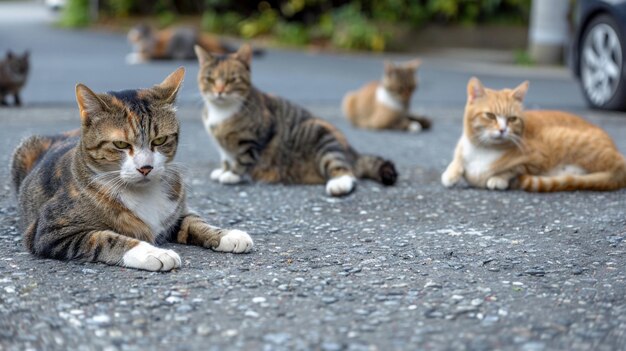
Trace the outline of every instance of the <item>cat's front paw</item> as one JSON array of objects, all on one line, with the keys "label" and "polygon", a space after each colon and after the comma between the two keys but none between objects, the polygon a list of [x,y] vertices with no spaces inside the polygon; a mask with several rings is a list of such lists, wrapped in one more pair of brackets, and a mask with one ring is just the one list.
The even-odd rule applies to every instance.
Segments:
[{"label": "cat's front paw", "polygon": [[492,177],[487,180],[487,181],[486,185],[488,189],[493,190],[506,190],[509,186],[509,181],[501,177]]},{"label": "cat's front paw", "polygon": [[151,245],[145,242],[140,242],[140,243],[125,253],[123,257],[123,266],[127,267],[152,271],[168,271],[181,266],[181,258],[177,253],[171,250],[162,249]]},{"label": "cat's front paw", "polygon": [[423,129],[422,125],[418,122],[414,121],[412,123],[411,121],[408,127],[408,131],[414,133],[418,133],[422,131]]},{"label": "cat's front paw", "polygon": [[227,234],[220,238],[220,242],[218,246],[211,249],[222,252],[243,253],[249,252],[253,246],[253,241],[249,234],[245,232],[238,230],[230,230]]},{"label": "cat's front paw", "polygon": [[214,181],[219,181],[221,175],[225,173],[225,172],[222,168],[218,168],[218,169],[213,170],[210,175],[210,179]]},{"label": "cat's front paw", "polygon": [[448,188],[453,186],[459,183],[461,179],[461,175],[452,171],[448,170],[447,170],[442,174],[441,179],[441,181],[442,185]]},{"label": "cat's front paw", "polygon": [[226,171],[219,175],[219,182],[222,184],[232,185],[237,184],[242,182],[243,180],[241,176],[231,171]]},{"label": "cat's front paw", "polygon": [[356,177],[349,175],[343,175],[329,180],[326,185],[326,191],[328,195],[335,196],[341,196],[346,195],[350,193],[355,189],[356,183]]}]

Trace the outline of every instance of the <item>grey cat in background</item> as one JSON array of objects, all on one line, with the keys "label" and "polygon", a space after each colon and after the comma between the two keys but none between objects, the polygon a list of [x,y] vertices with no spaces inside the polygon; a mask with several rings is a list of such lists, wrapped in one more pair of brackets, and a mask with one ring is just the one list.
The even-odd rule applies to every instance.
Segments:
[{"label": "grey cat in background", "polygon": [[25,51],[23,55],[17,55],[10,51],[8,51],[4,60],[0,61],[0,105],[4,106],[8,106],[8,102],[6,100],[6,96],[13,95],[14,101],[14,105],[19,106],[21,105],[20,92],[26,82],[29,70],[29,51]]}]

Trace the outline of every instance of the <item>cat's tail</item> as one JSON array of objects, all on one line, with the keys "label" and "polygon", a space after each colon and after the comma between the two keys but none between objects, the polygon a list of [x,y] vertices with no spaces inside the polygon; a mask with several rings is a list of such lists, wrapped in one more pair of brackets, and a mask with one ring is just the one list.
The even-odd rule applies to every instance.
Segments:
[{"label": "cat's tail", "polygon": [[26,139],[24,139],[14,151],[10,167],[11,176],[15,192],[18,193],[20,186],[22,182],[49,148],[54,143],[55,139],[50,137],[34,135]]},{"label": "cat's tail", "polygon": [[598,172],[581,175],[540,176],[526,175],[519,176],[519,187],[523,190],[531,192],[547,192],[570,191],[582,190],[599,191],[608,191],[615,190],[626,187],[626,160],[621,165],[609,171]]},{"label": "cat's tail", "polygon": [[353,92],[348,92],[344,97],[342,103],[342,110],[343,114],[348,120],[354,124],[356,123],[355,118],[356,120],[356,94]]},{"label": "cat's tail", "polygon": [[360,178],[364,178],[373,180],[385,185],[391,185],[395,184],[398,176],[394,163],[381,157],[372,155],[359,155],[355,165],[355,175]]}]

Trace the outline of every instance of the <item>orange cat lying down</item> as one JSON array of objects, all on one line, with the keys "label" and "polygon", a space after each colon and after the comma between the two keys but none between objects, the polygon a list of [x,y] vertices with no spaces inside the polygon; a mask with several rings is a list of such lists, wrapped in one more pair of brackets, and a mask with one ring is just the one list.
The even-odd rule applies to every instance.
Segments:
[{"label": "orange cat lying down", "polygon": [[626,187],[626,160],[617,149],[611,138],[600,128],[572,114],[556,111],[524,111],[522,103],[529,85],[526,81],[514,89],[493,90],[485,88],[477,78],[471,78],[468,84],[468,95],[464,119],[464,130],[454,153],[454,158],[442,176],[442,184],[447,187],[455,185],[463,178],[472,186],[499,190],[517,188],[533,192],[543,192],[585,190],[613,190]]}]

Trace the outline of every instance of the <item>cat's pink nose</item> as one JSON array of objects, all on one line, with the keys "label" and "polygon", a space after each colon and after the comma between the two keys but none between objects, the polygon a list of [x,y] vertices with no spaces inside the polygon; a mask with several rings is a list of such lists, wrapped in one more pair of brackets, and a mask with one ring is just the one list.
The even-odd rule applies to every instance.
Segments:
[{"label": "cat's pink nose", "polygon": [[150,173],[153,168],[152,166],[146,165],[139,168],[136,170],[142,174],[142,175],[146,176]]}]

